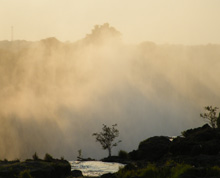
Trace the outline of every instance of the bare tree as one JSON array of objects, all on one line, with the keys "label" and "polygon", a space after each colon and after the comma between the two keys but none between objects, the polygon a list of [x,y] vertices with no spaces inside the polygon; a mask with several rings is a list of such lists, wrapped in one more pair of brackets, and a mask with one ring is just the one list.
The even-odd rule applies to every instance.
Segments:
[{"label": "bare tree", "polygon": [[217,123],[218,117],[216,115],[216,111],[220,108],[210,106],[206,106],[205,109],[207,112],[202,114],[200,114],[200,117],[204,118],[210,125],[212,128],[216,128],[218,127]]},{"label": "bare tree", "polygon": [[118,129],[114,128],[118,125],[116,124],[112,125],[112,127],[108,127],[107,125],[103,124],[102,131],[102,132],[97,133],[93,133],[93,136],[97,137],[96,138],[96,142],[99,142],[102,146],[102,147],[104,150],[107,149],[109,154],[109,158],[111,156],[111,152],[112,148],[118,145],[121,141],[121,140],[118,141],[113,143],[114,139],[119,136],[119,132]]}]

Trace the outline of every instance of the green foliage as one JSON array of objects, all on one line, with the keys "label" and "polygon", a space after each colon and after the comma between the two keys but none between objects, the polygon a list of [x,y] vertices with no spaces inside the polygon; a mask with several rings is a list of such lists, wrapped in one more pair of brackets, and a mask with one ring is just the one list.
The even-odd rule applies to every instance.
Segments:
[{"label": "green foliage", "polygon": [[209,169],[211,170],[209,171],[211,176],[220,176],[220,167],[216,166],[213,167]]},{"label": "green foliage", "polygon": [[217,128],[219,128],[220,130],[220,112],[219,115],[217,119]]},{"label": "green foliage", "polygon": [[191,165],[183,164],[177,164],[176,166],[171,169],[171,178],[179,178],[180,176],[181,175],[193,167]]},{"label": "green foliage", "polygon": [[52,156],[50,154],[46,153],[44,159],[46,161],[50,162],[54,160]]},{"label": "green foliage", "polygon": [[204,109],[206,110],[206,112],[202,114],[200,114],[200,117],[204,118],[210,125],[212,128],[217,128],[218,124],[217,126],[217,118],[216,113],[217,109],[218,109],[220,108],[210,106],[206,106]]},{"label": "green foliage", "polygon": [[122,150],[120,150],[118,154],[119,157],[123,159],[128,159],[128,153],[126,151]]},{"label": "green foliage", "polygon": [[177,163],[171,160],[169,160],[162,166],[157,166],[154,164],[148,164],[146,167],[142,168],[136,168],[132,169],[122,168],[116,173],[116,177],[119,178],[129,178],[133,177],[142,178],[171,178],[190,177],[219,177],[220,175],[220,167],[217,166],[204,168],[197,168],[187,164],[183,164]]},{"label": "green foliage", "polygon": [[103,149],[105,149],[103,150],[107,149],[110,157],[111,155],[111,149],[116,146],[122,141],[120,140],[118,141],[113,143],[114,139],[119,136],[119,132],[118,129],[114,128],[118,125],[116,124],[112,125],[112,127],[108,127],[107,125],[103,124],[102,132],[98,133],[93,133],[93,137],[94,136],[96,137],[96,141],[100,143],[101,144]]},{"label": "green foliage", "polygon": [[148,177],[155,178],[159,177],[159,175],[160,173],[158,168],[153,164],[149,164],[148,166],[139,173],[139,177]]},{"label": "green foliage", "polygon": [[39,158],[36,152],[35,152],[33,156],[32,155],[33,160],[36,160],[34,161],[39,160]]},{"label": "green foliage", "polygon": [[153,164],[148,164],[148,166],[144,168],[140,169],[131,169],[133,170],[120,169],[117,174],[116,173],[117,178],[129,178],[133,177],[146,178],[158,178],[166,176],[165,174],[164,176],[164,172],[161,172],[159,168],[158,168]]},{"label": "green foliage", "polygon": [[25,171],[21,171],[19,174],[18,178],[32,178],[31,173],[30,175],[30,170],[23,170]]},{"label": "green foliage", "polygon": [[133,169],[129,170],[125,169],[121,169],[116,173],[117,178],[129,178],[133,177],[144,178],[178,178],[186,172],[191,169],[192,169],[192,166],[185,164],[178,164],[172,161],[169,161],[163,166],[158,167],[154,164],[148,164],[145,168],[137,169]]}]

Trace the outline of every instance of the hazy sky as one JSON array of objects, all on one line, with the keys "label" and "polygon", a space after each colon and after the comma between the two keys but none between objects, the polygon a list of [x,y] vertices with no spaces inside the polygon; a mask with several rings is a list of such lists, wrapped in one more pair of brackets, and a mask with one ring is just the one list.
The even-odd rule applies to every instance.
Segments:
[{"label": "hazy sky", "polygon": [[[220,0],[100,0],[0,0],[0,40],[11,40],[11,27],[14,26],[14,39],[36,41],[50,37],[55,37],[60,40],[73,42],[83,38],[88,34],[89,36],[76,45],[59,43],[53,38],[34,43],[12,43],[0,42],[0,126],[0,159],[8,158],[12,159],[29,157],[36,152],[42,157],[47,152],[56,157],[63,156],[69,160],[76,159],[77,150],[82,149],[85,157],[100,158],[105,156],[106,152],[101,152],[101,146],[95,143],[92,133],[97,132],[101,129],[103,123],[109,125],[117,123],[120,131],[120,138],[123,142],[114,150],[114,154],[121,149],[129,152],[137,148],[139,142],[151,136],[160,135],[166,135],[173,136],[178,135],[185,129],[200,126],[204,123],[198,114],[204,112],[203,107],[209,105],[219,107],[220,95],[220,61],[220,45],[201,45],[197,46],[163,45],[147,42],[136,45],[126,45],[130,43],[139,43],[145,41],[152,41],[158,43],[170,43],[195,44],[220,43]],[[96,24],[102,25],[107,22],[121,32],[125,44],[120,41],[113,28],[103,25],[90,32]]]},{"label": "hazy sky", "polygon": [[130,0],[0,0],[0,40],[11,40],[11,26],[14,26],[14,39],[37,40],[53,36],[62,41],[75,41],[84,37],[87,32],[89,34],[94,25],[98,24],[100,25],[107,22],[112,26],[119,30],[123,35],[123,41],[131,43],[138,43],[142,41],[153,41],[159,43],[174,43],[195,44],[220,43],[220,19],[220,0],[136,0],[138,1]]}]

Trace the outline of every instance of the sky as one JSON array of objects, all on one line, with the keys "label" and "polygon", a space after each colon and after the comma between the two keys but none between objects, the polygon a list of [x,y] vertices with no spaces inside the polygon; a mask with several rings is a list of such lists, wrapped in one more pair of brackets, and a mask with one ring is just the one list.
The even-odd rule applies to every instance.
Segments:
[{"label": "sky", "polygon": [[14,40],[25,40],[36,41],[50,37],[55,37],[62,41],[69,41],[73,42],[85,37],[86,34],[90,33],[93,28],[96,24],[100,25],[108,23],[122,33],[123,40],[128,43],[139,43],[143,41],[152,41],[158,43],[186,44],[188,45],[197,44],[220,43],[220,22],[219,18],[220,10],[220,0],[140,0],[136,1],[132,0],[60,0],[0,0],[0,40],[11,40],[11,28],[13,25],[14,33]]}]

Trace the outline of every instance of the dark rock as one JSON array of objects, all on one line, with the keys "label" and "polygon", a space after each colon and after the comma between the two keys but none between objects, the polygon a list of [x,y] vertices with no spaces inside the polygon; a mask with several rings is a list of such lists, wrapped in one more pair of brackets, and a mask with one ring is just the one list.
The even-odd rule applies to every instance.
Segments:
[{"label": "dark rock", "polygon": [[83,175],[81,171],[79,170],[75,170],[71,171],[71,172],[70,176],[75,177],[83,177]]},{"label": "dark rock", "polygon": [[136,150],[134,150],[129,153],[128,154],[130,159],[135,160],[135,161],[139,159],[138,151]]},{"label": "dark rock", "polygon": [[103,178],[116,178],[116,175],[111,173],[106,173],[108,174],[104,174],[100,177]]},{"label": "dark rock", "polygon": [[168,153],[171,142],[169,139],[169,137],[161,136],[154,136],[156,137],[152,137],[146,140],[141,142],[137,151],[138,152],[134,151],[131,153],[130,154],[131,157],[136,157],[136,159],[141,160],[152,161],[156,161],[158,160],[166,154]]},{"label": "dark rock", "polygon": [[77,157],[77,161],[96,161],[96,159],[90,158],[91,157],[87,158]]},{"label": "dark rock", "polygon": [[194,156],[202,154],[213,155],[217,155],[220,151],[220,133],[219,129],[214,129],[209,126],[207,124],[202,127],[197,128],[188,130],[183,132],[183,137],[178,137],[174,139],[173,140],[170,148],[170,152],[175,155],[183,155]]},{"label": "dark rock", "polygon": [[52,162],[48,162],[41,160],[36,161],[30,160],[23,162],[0,162],[1,167],[0,172],[0,177],[7,178],[17,178],[21,171],[29,170],[30,175],[34,177],[35,178],[62,178],[70,174],[71,170],[71,167],[68,161],[62,160],[58,160],[54,159]]},{"label": "dark rock", "polygon": [[122,169],[127,170],[133,170],[137,169],[137,165],[133,164],[134,163],[130,163],[128,164]]},{"label": "dark rock", "polygon": [[107,162],[116,162],[119,163],[126,164],[130,161],[127,159],[123,159],[118,156],[112,156],[105,158],[100,161]]}]

